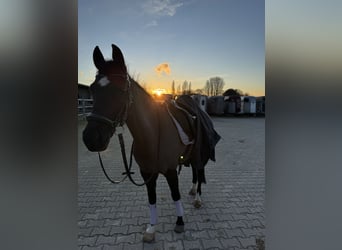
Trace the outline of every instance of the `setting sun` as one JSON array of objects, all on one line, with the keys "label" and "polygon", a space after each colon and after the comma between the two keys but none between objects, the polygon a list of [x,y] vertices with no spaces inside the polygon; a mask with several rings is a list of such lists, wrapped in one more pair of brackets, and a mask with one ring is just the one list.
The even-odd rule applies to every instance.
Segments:
[{"label": "setting sun", "polygon": [[152,93],[158,95],[156,96],[161,96],[162,94],[166,94],[166,90],[164,89],[158,89],[160,88],[152,90]]}]

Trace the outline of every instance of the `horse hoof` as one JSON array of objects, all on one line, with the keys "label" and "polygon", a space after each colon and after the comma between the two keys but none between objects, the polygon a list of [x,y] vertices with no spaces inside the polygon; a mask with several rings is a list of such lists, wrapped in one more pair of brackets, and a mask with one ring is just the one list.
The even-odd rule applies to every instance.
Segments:
[{"label": "horse hoof", "polygon": [[154,241],[155,239],[155,233],[150,233],[144,232],[143,237],[143,242],[150,243]]},{"label": "horse hoof", "polygon": [[192,189],[189,191],[189,195],[193,195],[192,196],[196,195],[196,189]]},{"label": "horse hoof", "polygon": [[194,207],[196,208],[200,208],[202,204],[201,205],[201,201],[197,200],[196,199],[193,203]]},{"label": "horse hoof", "polygon": [[184,229],[184,225],[176,225],[174,229],[175,232],[177,233],[181,233],[185,231]]}]

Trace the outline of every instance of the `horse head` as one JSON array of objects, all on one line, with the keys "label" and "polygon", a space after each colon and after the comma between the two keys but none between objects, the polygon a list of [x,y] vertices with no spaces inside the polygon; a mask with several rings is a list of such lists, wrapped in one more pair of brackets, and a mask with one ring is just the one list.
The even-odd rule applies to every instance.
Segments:
[{"label": "horse head", "polygon": [[98,46],[95,47],[93,54],[93,60],[95,65],[98,70],[94,82],[90,85],[90,89],[93,99],[93,109],[91,114],[87,118],[87,124],[83,132],[83,140],[85,144],[90,151],[102,151],[106,149],[109,143],[110,139],[114,133],[117,126],[125,123],[129,106],[131,102],[130,80],[121,50],[116,45],[112,44],[112,60],[105,60]]}]

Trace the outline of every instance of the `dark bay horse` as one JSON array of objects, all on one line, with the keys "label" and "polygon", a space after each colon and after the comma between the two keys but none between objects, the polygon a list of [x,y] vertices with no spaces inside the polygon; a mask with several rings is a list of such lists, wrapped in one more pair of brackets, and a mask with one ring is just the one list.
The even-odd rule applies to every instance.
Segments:
[{"label": "dark bay horse", "polygon": [[[188,146],[184,145],[179,138],[177,129],[168,113],[162,105],[156,103],[150,95],[137,83],[128,74],[123,55],[120,49],[116,46],[112,45],[112,60],[106,61],[103,56],[99,48],[95,47],[93,54],[93,61],[98,71],[95,80],[90,87],[94,101],[93,110],[91,114],[87,117],[88,122],[83,132],[83,141],[89,150],[95,152],[103,151],[107,148],[110,139],[114,133],[117,126],[122,125],[126,123],[134,139],[134,158],[139,166],[141,175],[146,183],[150,212],[150,222],[144,234],[143,240],[147,242],[154,240],[157,218],[156,195],[156,181],[160,173],[165,176],[171,191],[171,195],[175,205],[177,218],[176,225],[174,230],[179,233],[184,231],[183,213],[184,213],[179,190],[177,171],[180,157],[186,152]],[[195,205],[200,205],[200,182],[196,189],[197,178],[196,173],[193,169],[193,186],[191,191],[196,193]]]}]

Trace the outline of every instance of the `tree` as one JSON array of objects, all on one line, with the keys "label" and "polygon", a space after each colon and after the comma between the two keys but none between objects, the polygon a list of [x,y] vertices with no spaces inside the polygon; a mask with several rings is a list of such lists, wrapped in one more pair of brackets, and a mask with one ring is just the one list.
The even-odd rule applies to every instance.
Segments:
[{"label": "tree", "polygon": [[188,90],[188,82],[186,80],[183,82],[182,89],[182,93],[183,95],[187,94]]},{"label": "tree", "polygon": [[248,93],[244,93],[242,90],[238,89],[233,89],[231,88],[227,90],[223,93],[223,96],[246,96],[250,95]]},{"label": "tree", "polygon": [[237,90],[231,88],[227,90],[223,93],[223,96],[240,96],[240,95],[237,91]]},{"label": "tree", "polygon": [[213,77],[208,80],[207,80],[206,84],[204,88],[204,92],[207,93],[208,96],[214,96],[221,95],[223,92],[223,88],[225,84],[223,79],[220,77]]},{"label": "tree", "polygon": [[239,89],[235,89],[239,96],[243,96],[244,95],[243,91]]},{"label": "tree", "polygon": [[177,93],[178,95],[181,94],[181,88],[180,84],[178,84],[177,89]]},{"label": "tree", "polygon": [[210,84],[209,80],[207,80],[204,88],[204,93],[207,94],[208,97],[210,94]]},{"label": "tree", "polygon": [[214,78],[210,78],[209,82],[210,80],[211,84],[213,89],[213,94],[214,96],[221,95],[223,92],[223,88],[225,84],[223,79],[220,77],[212,77]]},{"label": "tree", "polygon": [[176,82],[172,81],[171,91],[173,96],[175,95],[175,83]]}]

